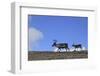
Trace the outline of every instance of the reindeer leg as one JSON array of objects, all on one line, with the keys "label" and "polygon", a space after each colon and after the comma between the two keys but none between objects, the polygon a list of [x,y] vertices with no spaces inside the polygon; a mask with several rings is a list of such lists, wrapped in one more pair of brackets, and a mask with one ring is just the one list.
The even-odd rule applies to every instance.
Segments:
[{"label": "reindeer leg", "polygon": [[80,47],[81,49],[82,52],[82,47]]},{"label": "reindeer leg", "polygon": [[77,50],[78,52],[78,47]]},{"label": "reindeer leg", "polygon": [[73,51],[76,51],[76,47],[75,50]]},{"label": "reindeer leg", "polygon": [[59,48],[58,47],[57,52],[59,52]]},{"label": "reindeer leg", "polygon": [[66,50],[67,53],[67,48],[65,48]]},{"label": "reindeer leg", "polygon": [[78,49],[79,48],[76,48],[76,52]]},{"label": "reindeer leg", "polygon": [[62,49],[58,48],[58,52],[60,52],[60,50]]},{"label": "reindeer leg", "polygon": [[61,47],[60,50],[59,52],[61,52]]},{"label": "reindeer leg", "polygon": [[68,50],[70,51],[69,47]]}]

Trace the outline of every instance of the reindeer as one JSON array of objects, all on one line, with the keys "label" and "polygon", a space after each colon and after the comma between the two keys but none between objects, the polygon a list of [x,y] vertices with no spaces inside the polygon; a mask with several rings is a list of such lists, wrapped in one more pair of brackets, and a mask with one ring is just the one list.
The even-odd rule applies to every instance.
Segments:
[{"label": "reindeer", "polygon": [[68,45],[67,43],[57,43],[57,40],[54,40],[54,42],[52,46],[53,47],[57,47],[58,49],[59,51],[60,49],[59,53],[61,50],[62,49],[66,49],[66,51],[69,50]]},{"label": "reindeer", "polygon": [[72,45],[75,49],[75,52],[78,48],[82,49],[82,45],[80,44],[74,44]]}]

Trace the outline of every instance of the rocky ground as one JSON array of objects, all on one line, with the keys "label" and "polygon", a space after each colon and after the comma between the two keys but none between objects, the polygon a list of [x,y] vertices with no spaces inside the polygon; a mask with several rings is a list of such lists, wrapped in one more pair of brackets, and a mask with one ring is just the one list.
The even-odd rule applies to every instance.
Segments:
[{"label": "rocky ground", "polygon": [[58,59],[75,59],[84,58],[88,58],[88,53],[85,49],[84,51],[80,51],[66,52],[39,52],[29,51],[28,54],[28,59],[29,61],[36,60],[45,60]]}]

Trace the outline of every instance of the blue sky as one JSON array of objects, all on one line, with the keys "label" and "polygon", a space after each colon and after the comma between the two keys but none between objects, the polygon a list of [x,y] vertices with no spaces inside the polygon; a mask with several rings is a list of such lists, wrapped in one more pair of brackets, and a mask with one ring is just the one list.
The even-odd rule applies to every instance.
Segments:
[{"label": "blue sky", "polygon": [[[35,41],[35,44],[34,41],[32,42],[31,41],[30,38],[29,38],[28,42],[29,41],[29,47],[31,47],[31,51],[53,51],[54,48],[52,47],[52,44],[53,44],[53,40],[57,40],[59,44],[60,42],[68,43],[70,49],[72,46],[73,42],[74,44],[82,44],[82,46],[86,47],[87,48],[88,47],[88,17],[78,17],[78,16],[51,16],[49,15],[48,17],[47,15],[30,15],[28,16],[28,28],[30,30],[30,28],[34,28],[37,33],[39,33],[38,35],[34,35],[33,33],[32,36],[31,36],[32,38],[31,39],[34,39],[37,36],[38,37],[39,36],[40,37],[40,39],[38,38],[37,41]],[[39,34],[41,34],[41,36],[39,36]],[[30,31],[29,34],[30,34]],[[33,45],[36,44],[36,45]],[[34,31],[33,31],[34,32]],[[31,32],[32,33],[32,32]],[[30,37],[30,36],[29,36]],[[35,40],[36,40],[36,39]]]}]

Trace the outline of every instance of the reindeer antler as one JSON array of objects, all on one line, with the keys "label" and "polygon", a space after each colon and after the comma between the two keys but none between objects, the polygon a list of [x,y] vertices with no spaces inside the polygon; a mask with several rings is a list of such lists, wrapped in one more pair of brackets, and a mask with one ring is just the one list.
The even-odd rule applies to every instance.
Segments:
[{"label": "reindeer antler", "polygon": [[57,40],[52,40],[55,42],[57,42]]}]

